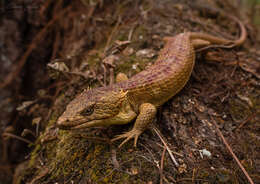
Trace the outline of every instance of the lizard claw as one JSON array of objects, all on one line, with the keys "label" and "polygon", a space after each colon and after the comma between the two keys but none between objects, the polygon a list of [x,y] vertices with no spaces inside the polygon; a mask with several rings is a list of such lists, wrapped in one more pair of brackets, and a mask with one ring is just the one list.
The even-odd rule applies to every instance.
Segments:
[{"label": "lizard claw", "polygon": [[117,137],[111,140],[113,142],[117,140],[125,138],[125,139],[118,147],[120,148],[127,142],[131,139],[134,138],[134,147],[136,147],[137,142],[139,135],[143,132],[136,130],[132,130],[130,131],[125,133],[117,136]]}]

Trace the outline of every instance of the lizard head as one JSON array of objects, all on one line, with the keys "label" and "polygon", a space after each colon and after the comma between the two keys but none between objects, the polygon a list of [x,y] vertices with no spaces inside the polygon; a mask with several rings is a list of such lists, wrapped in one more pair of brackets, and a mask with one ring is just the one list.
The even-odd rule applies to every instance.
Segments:
[{"label": "lizard head", "polygon": [[131,108],[127,100],[127,92],[120,90],[112,91],[114,90],[107,90],[104,88],[93,89],[95,90],[84,91],[79,95],[67,105],[66,109],[62,115],[59,118],[57,122],[57,126],[62,129],[75,129],[92,127],[105,126],[115,124],[120,124],[128,122],[135,118],[136,114]]}]

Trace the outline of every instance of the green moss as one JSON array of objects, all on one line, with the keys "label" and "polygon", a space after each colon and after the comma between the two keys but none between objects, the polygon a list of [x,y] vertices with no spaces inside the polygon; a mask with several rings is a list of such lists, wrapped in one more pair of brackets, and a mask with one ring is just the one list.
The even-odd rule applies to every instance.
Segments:
[{"label": "green moss", "polygon": [[36,160],[38,156],[38,153],[41,149],[41,145],[40,144],[36,144],[36,146],[32,152],[31,151],[31,156],[29,162],[29,168],[33,167],[35,164]]},{"label": "green moss", "polygon": [[55,113],[52,113],[49,121],[48,122],[48,126],[54,125],[56,122],[59,116],[58,114],[54,112]]},{"label": "green moss", "polygon": [[[156,59],[150,59],[137,57],[134,55],[130,55],[132,56],[126,56],[122,57],[121,62],[117,64],[117,66],[115,70],[115,74],[119,73],[120,72],[127,74],[130,74],[130,76],[134,76],[133,75],[138,73],[145,69],[145,67],[150,63],[154,63],[152,62]],[[136,65],[136,69],[133,69],[133,66]]]},{"label": "green moss", "polygon": [[127,34],[123,33],[122,33],[118,35],[116,39],[122,41],[128,40],[128,38]]}]

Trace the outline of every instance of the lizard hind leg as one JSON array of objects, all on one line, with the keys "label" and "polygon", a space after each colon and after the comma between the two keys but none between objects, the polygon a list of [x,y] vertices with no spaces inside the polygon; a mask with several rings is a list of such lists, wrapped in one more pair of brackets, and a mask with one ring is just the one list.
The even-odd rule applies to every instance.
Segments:
[{"label": "lizard hind leg", "polygon": [[197,49],[207,46],[209,46],[211,43],[209,41],[201,39],[194,39],[191,41],[194,48]]},{"label": "lizard hind leg", "polygon": [[126,74],[122,73],[118,73],[116,77],[116,83],[122,82],[128,80],[128,78]]},{"label": "lizard hind leg", "polygon": [[139,108],[139,115],[138,115],[134,125],[133,129],[130,131],[120,135],[113,139],[112,138],[112,142],[117,140],[125,138],[125,140],[119,145],[119,149],[121,147],[127,142],[131,139],[134,138],[134,147],[136,147],[137,141],[139,136],[155,118],[156,114],[156,110],[157,111],[155,106],[149,103],[143,103]]}]

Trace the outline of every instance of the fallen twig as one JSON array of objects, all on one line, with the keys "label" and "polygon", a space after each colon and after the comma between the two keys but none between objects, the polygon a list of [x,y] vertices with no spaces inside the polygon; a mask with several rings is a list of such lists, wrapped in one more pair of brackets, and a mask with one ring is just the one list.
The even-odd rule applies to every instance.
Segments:
[{"label": "fallen twig", "polygon": [[167,144],[163,139],[159,131],[156,127],[152,127],[152,128],[154,131],[158,136],[166,148],[170,156],[170,157],[176,166],[177,167],[179,167],[179,165],[173,155],[170,149]]},{"label": "fallen twig", "polygon": [[29,144],[33,144],[33,142],[32,142],[27,139],[21,137],[13,134],[11,133],[6,132],[2,134],[2,137],[9,137],[14,138],[27,143]]},{"label": "fallen twig", "polygon": [[115,26],[114,27],[112,31],[107,40],[104,51],[104,55],[105,55],[109,47],[113,37],[115,33],[119,30],[119,26],[121,22],[121,17],[119,16]]},{"label": "fallen twig", "polygon": [[254,184],[253,180],[251,178],[243,166],[234,153],[229,145],[225,139],[223,135],[219,129],[217,124],[215,120],[214,120],[212,116],[210,116],[213,123],[216,128],[216,130],[218,134],[221,138],[227,149],[235,160],[238,165],[239,165],[240,169],[241,169],[248,180],[250,184]]},{"label": "fallen twig", "polygon": [[251,120],[256,116],[256,113],[253,114],[249,116],[247,117],[249,118],[247,118],[242,122],[240,124],[235,130],[236,132],[239,128],[240,129],[247,123]]},{"label": "fallen twig", "polygon": [[166,146],[164,146],[163,152],[161,157],[160,170],[160,184],[163,184],[163,166],[166,149]]}]

